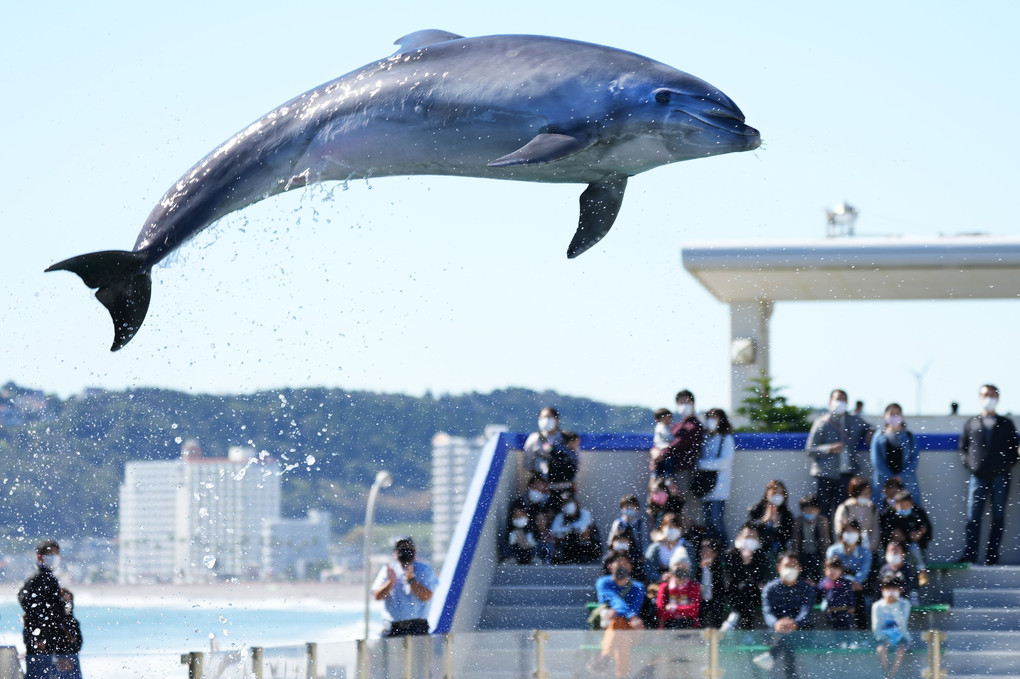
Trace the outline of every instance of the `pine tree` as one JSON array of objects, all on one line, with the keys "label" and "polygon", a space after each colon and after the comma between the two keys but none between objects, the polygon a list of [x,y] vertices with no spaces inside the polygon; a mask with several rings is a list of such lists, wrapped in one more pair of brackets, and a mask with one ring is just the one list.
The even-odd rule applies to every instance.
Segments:
[{"label": "pine tree", "polygon": [[789,404],[786,397],[779,394],[783,387],[774,386],[772,378],[763,371],[761,376],[752,380],[754,385],[745,390],[749,395],[742,400],[742,405],[736,410],[740,415],[747,417],[750,422],[749,426],[740,428],[745,431],[758,432],[806,432],[810,430],[812,409]]}]

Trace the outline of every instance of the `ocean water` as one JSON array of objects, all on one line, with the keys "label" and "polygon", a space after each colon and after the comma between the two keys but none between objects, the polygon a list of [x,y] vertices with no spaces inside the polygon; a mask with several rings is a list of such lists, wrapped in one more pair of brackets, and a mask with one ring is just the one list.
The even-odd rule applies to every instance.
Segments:
[{"label": "ocean water", "polygon": [[[363,635],[364,610],[356,604],[274,600],[191,604],[180,600],[156,599],[152,601],[132,600],[122,605],[83,603],[76,604],[75,613],[81,624],[84,642],[81,659],[84,677],[122,678],[185,679],[188,669],[179,662],[182,653],[210,650],[211,635],[215,636],[221,650],[242,649],[253,646],[272,647],[356,640]],[[0,606],[0,645],[14,646],[23,654],[21,610],[16,602],[2,602]],[[372,635],[377,633],[380,626],[379,611],[373,607],[370,626]]]}]

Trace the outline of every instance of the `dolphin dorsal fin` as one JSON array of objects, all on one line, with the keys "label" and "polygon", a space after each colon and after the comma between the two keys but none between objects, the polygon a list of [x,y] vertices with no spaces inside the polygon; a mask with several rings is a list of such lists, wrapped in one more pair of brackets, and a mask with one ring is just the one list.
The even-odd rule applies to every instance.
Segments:
[{"label": "dolphin dorsal fin", "polygon": [[465,37],[450,32],[434,29],[426,29],[411,33],[400,38],[393,43],[400,47],[395,54],[421,49],[421,48],[438,43],[451,40],[463,39]]}]

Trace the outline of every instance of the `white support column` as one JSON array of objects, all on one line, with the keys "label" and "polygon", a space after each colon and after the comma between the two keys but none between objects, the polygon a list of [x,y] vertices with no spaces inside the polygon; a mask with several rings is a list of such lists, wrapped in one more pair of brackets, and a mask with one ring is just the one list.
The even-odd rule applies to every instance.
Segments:
[{"label": "white support column", "polygon": [[766,299],[730,302],[731,338],[730,350],[731,372],[731,399],[729,415],[733,418],[743,399],[748,395],[746,389],[754,385],[752,380],[759,377],[763,371],[769,375],[770,340],[769,335],[770,323],[774,302]]}]

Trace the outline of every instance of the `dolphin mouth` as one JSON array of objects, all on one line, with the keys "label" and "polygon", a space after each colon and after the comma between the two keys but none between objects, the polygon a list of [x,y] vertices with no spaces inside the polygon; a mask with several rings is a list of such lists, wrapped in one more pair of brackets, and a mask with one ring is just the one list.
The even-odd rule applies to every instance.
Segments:
[{"label": "dolphin mouth", "polygon": [[746,124],[744,116],[738,111],[730,111],[725,109],[717,108],[710,111],[693,111],[681,108],[675,108],[673,113],[682,113],[691,117],[710,127],[722,130],[738,136],[755,137],[761,137],[757,129]]}]

